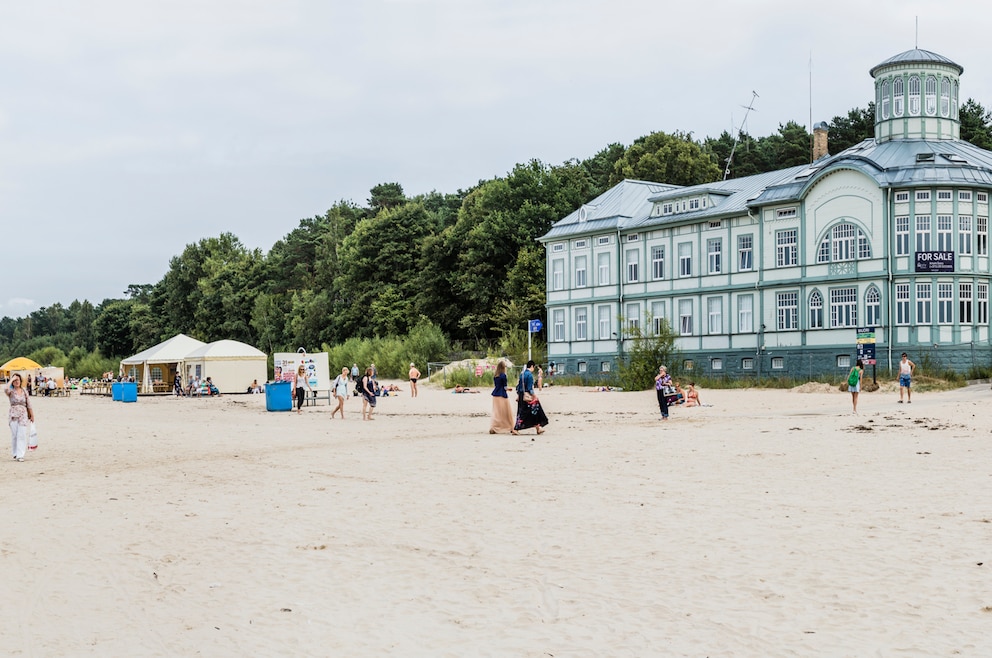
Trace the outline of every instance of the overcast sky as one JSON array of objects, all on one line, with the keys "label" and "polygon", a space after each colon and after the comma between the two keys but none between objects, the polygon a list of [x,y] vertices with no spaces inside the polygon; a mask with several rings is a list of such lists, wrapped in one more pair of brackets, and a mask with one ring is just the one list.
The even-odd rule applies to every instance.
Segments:
[{"label": "overcast sky", "polygon": [[227,231],[265,253],[304,218],[319,215],[342,198],[365,206],[371,186],[398,181],[408,195],[462,190],[536,157],[549,165],[590,157],[613,141],[624,144],[653,131],[687,131],[700,138],[736,129],[755,90],[759,94],[745,128],[753,136],[771,135],[781,123],[828,120],[873,100],[870,67],[902,51],[918,46],[948,57],[964,67],[961,95],[992,108],[992,64],[987,43],[992,7],[983,3],[881,0],[814,3],[775,0],[664,2],[641,0],[35,0],[6,3],[0,18],[0,239],[8,256],[8,272],[0,285],[0,315],[19,317],[53,303],[121,297],[130,283],[156,283],[186,245]]}]

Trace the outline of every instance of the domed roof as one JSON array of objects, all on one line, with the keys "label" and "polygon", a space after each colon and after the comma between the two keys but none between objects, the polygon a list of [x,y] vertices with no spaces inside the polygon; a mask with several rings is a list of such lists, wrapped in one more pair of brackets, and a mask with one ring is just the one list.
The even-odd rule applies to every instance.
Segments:
[{"label": "domed roof", "polygon": [[921,63],[934,64],[943,64],[957,69],[958,75],[963,74],[963,67],[943,56],[926,50],[916,48],[899,54],[889,58],[874,67],[870,71],[870,75],[874,78],[877,71],[888,66],[899,64]]}]

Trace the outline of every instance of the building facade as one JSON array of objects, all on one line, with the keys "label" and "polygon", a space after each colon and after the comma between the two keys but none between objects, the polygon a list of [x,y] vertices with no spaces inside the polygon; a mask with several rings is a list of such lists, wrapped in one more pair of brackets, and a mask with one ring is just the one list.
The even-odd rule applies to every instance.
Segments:
[{"label": "building facade", "polygon": [[889,59],[870,70],[875,82],[875,136],[835,155],[827,155],[825,123],[814,128],[814,160],[811,165],[690,187],[626,180],[559,221],[540,240],[547,252],[547,359],[560,371],[593,376],[613,370],[636,332],[650,333],[666,322],[676,334],[682,369],[708,375],[812,377],[846,373],[857,357],[857,340],[873,345],[878,368],[892,370],[904,350],[915,362],[962,372],[990,365],[989,306],[990,266],[988,236],[989,196],[992,192],[992,154],[960,140],[958,108],[961,66],[933,52],[915,49]]}]

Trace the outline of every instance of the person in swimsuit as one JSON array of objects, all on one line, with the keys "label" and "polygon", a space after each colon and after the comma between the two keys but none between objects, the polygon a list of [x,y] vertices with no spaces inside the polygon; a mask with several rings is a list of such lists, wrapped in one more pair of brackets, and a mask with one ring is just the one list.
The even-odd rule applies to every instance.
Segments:
[{"label": "person in swimsuit", "polygon": [[414,363],[410,362],[409,378],[411,385],[411,397],[417,397],[418,392],[417,387],[417,382],[421,375],[420,371],[416,368]]}]

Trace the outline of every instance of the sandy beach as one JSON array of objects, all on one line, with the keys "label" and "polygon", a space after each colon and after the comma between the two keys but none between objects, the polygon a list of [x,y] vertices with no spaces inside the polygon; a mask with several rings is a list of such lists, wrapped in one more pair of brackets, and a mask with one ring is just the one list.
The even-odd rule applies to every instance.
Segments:
[{"label": "sandy beach", "polygon": [[855,417],[849,395],[811,384],[800,390],[701,391],[705,408],[675,409],[671,421],[661,423],[653,391],[600,393],[576,388],[550,388],[541,396],[552,423],[544,435],[488,435],[490,395],[457,395],[426,385],[415,400],[406,394],[381,400],[374,421],[362,422],[358,398],[348,399],[345,420],[331,420],[329,406],[308,407],[303,415],[266,412],[264,395],[204,399],[144,398],[130,405],[99,397],[35,398],[41,446],[19,464],[6,451],[0,471],[4,521],[0,545],[0,655],[11,656],[696,656],[992,656],[992,418],[986,413],[992,393],[986,383],[948,392],[915,394],[912,404],[897,404],[898,392],[864,393]]}]

